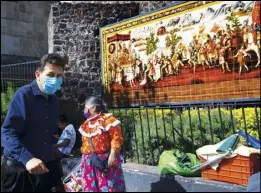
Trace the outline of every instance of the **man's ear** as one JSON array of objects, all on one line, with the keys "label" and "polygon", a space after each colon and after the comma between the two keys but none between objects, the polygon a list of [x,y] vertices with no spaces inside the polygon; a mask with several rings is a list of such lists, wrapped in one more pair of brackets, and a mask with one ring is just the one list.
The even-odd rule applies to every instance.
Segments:
[{"label": "man's ear", "polygon": [[41,74],[39,70],[36,70],[35,72],[35,76],[37,81],[40,81],[40,74]]}]

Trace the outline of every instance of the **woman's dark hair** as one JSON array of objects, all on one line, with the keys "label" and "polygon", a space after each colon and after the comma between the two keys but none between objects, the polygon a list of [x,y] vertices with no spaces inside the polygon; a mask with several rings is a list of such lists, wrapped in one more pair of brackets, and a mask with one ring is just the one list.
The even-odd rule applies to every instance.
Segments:
[{"label": "woman's dark hair", "polygon": [[62,56],[56,53],[49,53],[51,54],[47,54],[42,57],[40,61],[40,64],[38,68],[39,71],[42,72],[47,64],[52,64],[63,68],[63,70],[65,66],[68,62],[68,56],[66,55]]},{"label": "woman's dark hair", "polygon": [[67,117],[63,114],[59,116],[59,122],[62,123],[68,123],[68,121]]},{"label": "woman's dark hair", "polygon": [[87,100],[86,98],[85,104],[91,107],[94,106],[96,107],[96,112],[98,113],[102,112],[106,112],[106,105],[100,98],[93,96],[89,97]]}]

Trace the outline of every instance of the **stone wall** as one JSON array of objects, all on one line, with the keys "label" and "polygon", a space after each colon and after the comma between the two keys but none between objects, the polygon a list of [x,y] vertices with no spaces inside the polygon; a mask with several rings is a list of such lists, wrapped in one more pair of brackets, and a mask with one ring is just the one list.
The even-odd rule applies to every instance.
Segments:
[{"label": "stone wall", "polygon": [[140,1],[140,14],[144,14],[155,10],[164,7],[168,6],[172,4],[176,4],[174,3],[179,1]]},{"label": "stone wall", "polygon": [[79,104],[84,103],[86,97],[93,95],[100,96],[102,91],[101,80],[100,48],[99,29],[104,26],[110,24],[135,16],[139,14],[139,3],[132,2],[109,4],[97,2],[87,3],[79,2],[81,3],[62,3],[60,2],[52,5],[52,10],[50,16],[48,25],[49,39],[49,52],[62,52],[67,54],[70,59],[68,66],[66,66],[66,76],[63,87],[63,94],[62,99],[67,100],[74,101]]},{"label": "stone wall", "polygon": [[34,60],[38,58],[47,53],[48,49],[48,45],[47,41],[48,37],[47,28],[47,23],[51,4],[55,2],[55,1],[14,1],[1,1],[1,63],[9,63],[24,62],[30,60]]}]

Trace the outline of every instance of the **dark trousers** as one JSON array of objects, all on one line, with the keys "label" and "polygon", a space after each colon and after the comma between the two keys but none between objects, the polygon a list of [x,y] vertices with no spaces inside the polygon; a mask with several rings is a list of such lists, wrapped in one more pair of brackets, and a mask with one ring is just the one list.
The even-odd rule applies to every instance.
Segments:
[{"label": "dark trousers", "polygon": [[4,157],[1,164],[1,192],[49,192],[54,191],[53,189],[58,192],[65,192],[61,179],[63,174],[61,166],[60,161],[54,161],[46,163],[47,169],[48,167],[49,172],[45,174],[37,175],[30,174],[26,169],[24,165],[19,162]]}]

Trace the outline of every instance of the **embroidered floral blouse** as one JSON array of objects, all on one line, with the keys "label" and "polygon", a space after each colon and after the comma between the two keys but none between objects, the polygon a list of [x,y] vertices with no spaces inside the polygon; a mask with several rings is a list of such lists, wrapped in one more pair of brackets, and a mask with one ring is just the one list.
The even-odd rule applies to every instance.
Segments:
[{"label": "embroidered floral blouse", "polygon": [[94,146],[95,152],[99,154],[100,153],[105,153],[110,151],[111,147],[117,152],[119,152],[120,148],[123,143],[123,138],[121,130],[119,126],[120,122],[120,121],[115,118],[112,114],[105,114],[101,113],[94,117],[85,121],[81,126],[78,131],[82,134],[82,142],[81,153],[84,154],[91,154],[92,150],[89,137],[92,137],[92,139]]}]

